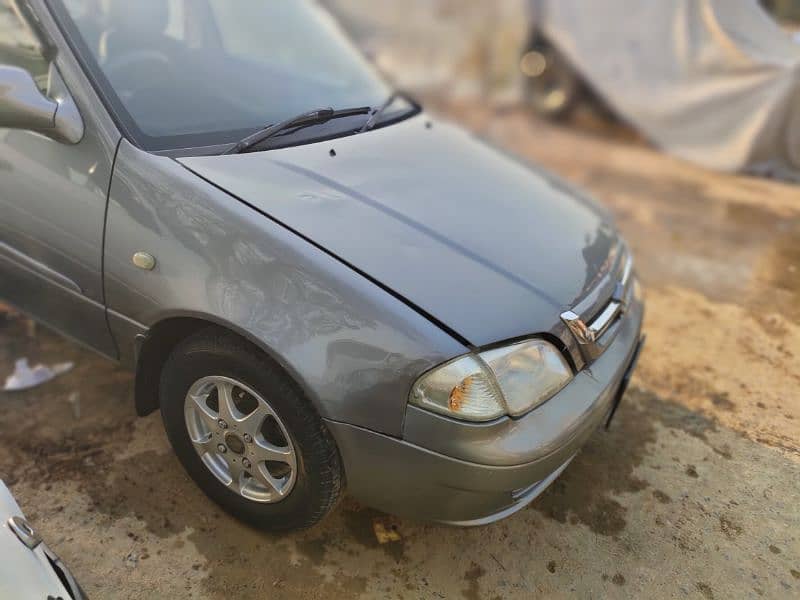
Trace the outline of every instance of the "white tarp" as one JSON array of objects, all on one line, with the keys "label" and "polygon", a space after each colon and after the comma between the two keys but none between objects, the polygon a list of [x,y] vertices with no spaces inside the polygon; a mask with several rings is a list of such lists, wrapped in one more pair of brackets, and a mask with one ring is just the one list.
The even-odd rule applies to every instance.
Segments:
[{"label": "white tarp", "polygon": [[546,35],[615,111],[665,151],[717,170],[770,172],[795,178],[800,174],[800,46],[754,0],[552,0],[539,0],[535,6],[535,17]]}]

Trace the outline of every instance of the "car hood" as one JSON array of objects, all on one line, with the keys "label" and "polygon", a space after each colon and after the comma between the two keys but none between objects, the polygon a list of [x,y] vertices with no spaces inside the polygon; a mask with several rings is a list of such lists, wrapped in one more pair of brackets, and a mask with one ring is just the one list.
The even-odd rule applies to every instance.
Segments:
[{"label": "car hood", "polygon": [[577,304],[605,273],[618,240],[607,214],[551,176],[508,157],[453,126],[431,122],[423,115],[395,125],[334,141],[243,155],[180,158],[180,162],[190,170],[307,238],[391,290],[476,346],[555,329],[561,312]]}]

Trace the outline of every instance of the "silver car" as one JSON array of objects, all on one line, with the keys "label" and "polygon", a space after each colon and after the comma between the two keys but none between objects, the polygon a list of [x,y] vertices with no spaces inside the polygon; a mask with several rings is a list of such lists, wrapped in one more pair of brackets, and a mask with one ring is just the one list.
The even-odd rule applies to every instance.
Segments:
[{"label": "silver car", "polygon": [[48,547],[25,519],[19,506],[2,480],[0,480],[0,567],[0,599],[37,599],[86,600],[84,592],[65,565]]},{"label": "silver car", "polygon": [[142,416],[160,409],[169,439],[187,472],[208,495],[232,514],[263,529],[284,530],[309,526],[324,518],[344,492],[385,512],[460,525],[484,524],[508,516],[532,501],[563,471],[589,436],[614,413],[640,349],[643,307],[629,252],[604,210],[548,173],[525,166],[425,113],[413,100],[388,88],[316,2],[292,0],[0,0],[0,139],[0,296],[46,324],[135,371],[135,406]]}]

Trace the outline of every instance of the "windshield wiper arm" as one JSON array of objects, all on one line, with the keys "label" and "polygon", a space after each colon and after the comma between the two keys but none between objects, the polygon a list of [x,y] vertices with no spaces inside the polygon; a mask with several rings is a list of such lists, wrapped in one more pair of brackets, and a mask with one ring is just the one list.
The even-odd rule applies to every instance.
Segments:
[{"label": "windshield wiper arm", "polygon": [[397,100],[401,98],[408,98],[403,92],[395,91],[389,97],[382,105],[373,111],[370,117],[360,131],[362,133],[372,130],[376,126],[380,119],[389,107]]},{"label": "windshield wiper arm", "polygon": [[297,129],[326,123],[331,120],[341,118],[368,114],[372,111],[372,107],[359,107],[350,109],[335,110],[331,108],[324,108],[306,112],[281,122],[263,128],[244,138],[224,153],[225,155],[240,154],[266,141],[273,137],[290,129]]}]

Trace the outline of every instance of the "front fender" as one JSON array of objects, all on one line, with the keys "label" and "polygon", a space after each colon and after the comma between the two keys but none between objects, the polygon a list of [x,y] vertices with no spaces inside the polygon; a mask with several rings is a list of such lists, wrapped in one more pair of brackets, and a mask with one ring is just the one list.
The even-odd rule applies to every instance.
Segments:
[{"label": "front fender", "polygon": [[[293,375],[323,417],[399,437],[409,389],[420,373],[469,350],[396,297],[276,221],[250,207],[192,173],[172,159],[142,152],[123,140],[118,154],[109,197],[105,250],[105,294],[110,315],[125,327],[113,327],[123,358],[135,356],[135,333],[144,333],[166,319],[184,316],[202,318],[240,333],[264,349]],[[156,267],[149,271],[136,268],[131,259],[136,252],[147,252],[156,258]]]}]

